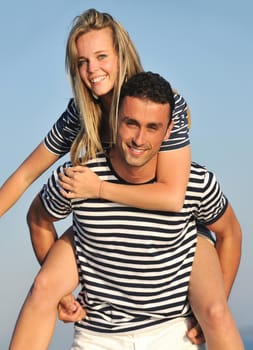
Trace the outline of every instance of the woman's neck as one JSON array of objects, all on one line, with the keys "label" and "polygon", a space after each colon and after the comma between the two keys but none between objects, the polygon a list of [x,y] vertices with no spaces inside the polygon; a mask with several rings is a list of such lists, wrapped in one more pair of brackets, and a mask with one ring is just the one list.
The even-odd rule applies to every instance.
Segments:
[{"label": "woman's neck", "polygon": [[102,111],[102,117],[100,131],[100,136],[102,141],[105,142],[110,142],[110,129],[109,118],[112,100],[112,92],[101,97],[100,98],[101,107]]},{"label": "woman's neck", "polygon": [[108,119],[109,117],[112,101],[112,94],[111,92],[107,94],[100,97],[100,102],[102,107],[102,111],[105,116],[107,116]]}]

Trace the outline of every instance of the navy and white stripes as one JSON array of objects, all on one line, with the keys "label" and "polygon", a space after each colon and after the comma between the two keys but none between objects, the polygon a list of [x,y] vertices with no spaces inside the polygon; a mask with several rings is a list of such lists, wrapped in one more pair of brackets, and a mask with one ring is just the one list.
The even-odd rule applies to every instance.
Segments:
[{"label": "navy and white stripes", "polygon": [[[204,224],[212,223],[221,216],[226,208],[227,200],[222,193],[214,175],[194,162],[191,167],[191,173],[184,205],[179,213],[158,212],[138,209],[99,199],[75,199],[69,200],[61,196],[57,183],[58,173],[72,164],[67,163],[55,171],[47,184],[40,193],[44,206],[50,214],[57,218],[63,218],[73,212],[73,224],[76,254],[82,288],[79,299],[87,311],[87,318],[77,323],[77,326],[100,332],[124,332],[150,326],[173,318],[186,316],[189,311],[189,307],[187,297],[190,274],[194,257],[197,236],[195,218]],[[107,159],[102,154],[96,159],[86,164],[105,180],[123,183],[116,175]]]},{"label": "navy and white stripes", "polygon": [[69,102],[67,108],[53,126],[45,138],[44,141],[45,146],[53,153],[60,156],[64,155],[69,152],[72,144],[78,133],[80,129],[80,121],[78,112],[75,105],[73,97]]}]

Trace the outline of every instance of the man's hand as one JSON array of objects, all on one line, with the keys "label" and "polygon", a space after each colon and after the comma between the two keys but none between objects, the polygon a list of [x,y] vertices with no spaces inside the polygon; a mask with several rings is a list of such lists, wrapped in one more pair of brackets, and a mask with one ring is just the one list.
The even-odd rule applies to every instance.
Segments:
[{"label": "man's hand", "polygon": [[187,336],[192,343],[193,344],[199,345],[205,343],[205,339],[202,331],[200,326],[197,321],[193,316],[191,319],[190,317],[188,329]]},{"label": "man's hand", "polygon": [[79,303],[74,297],[72,294],[70,294],[62,298],[58,306],[58,316],[59,320],[61,320],[66,323],[69,322],[76,322],[81,320],[86,316],[86,312],[85,311]]}]

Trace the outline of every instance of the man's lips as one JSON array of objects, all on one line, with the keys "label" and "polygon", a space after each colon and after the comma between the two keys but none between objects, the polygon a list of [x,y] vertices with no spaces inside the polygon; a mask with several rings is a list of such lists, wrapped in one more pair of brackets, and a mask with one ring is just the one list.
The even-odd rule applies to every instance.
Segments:
[{"label": "man's lips", "polygon": [[148,148],[139,148],[129,145],[128,144],[128,148],[131,154],[137,155],[141,155],[144,154],[147,149]]}]

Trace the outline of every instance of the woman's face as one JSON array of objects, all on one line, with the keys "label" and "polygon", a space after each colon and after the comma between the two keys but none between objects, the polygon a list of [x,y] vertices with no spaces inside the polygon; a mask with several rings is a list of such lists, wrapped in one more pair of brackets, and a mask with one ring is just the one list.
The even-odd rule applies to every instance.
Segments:
[{"label": "woman's face", "polygon": [[103,99],[107,94],[112,92],[118,73],[118,56],[113,46],[112,36],[112,32],[110,28],[106,28],[98,30],[93,30],[80,36],[76,42],[78,54],[78,62],[80,75],[85,85],[97,96]]}]

